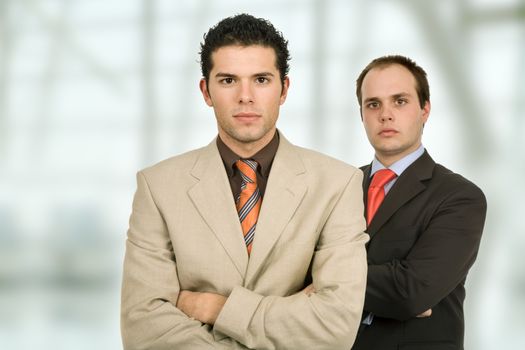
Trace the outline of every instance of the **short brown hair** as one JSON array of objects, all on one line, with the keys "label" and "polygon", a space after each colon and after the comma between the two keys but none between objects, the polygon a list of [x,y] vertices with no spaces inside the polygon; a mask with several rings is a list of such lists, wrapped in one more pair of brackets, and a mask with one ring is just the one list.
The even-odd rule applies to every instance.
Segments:
[{"label": "short brown hair", "polygon": [[426,102],[430,101],[430,94],[428,81],[426,72],[418,65],[414,61],[407,57],[399,55],[387,55],[375,59],[366,66],[360,74],[356,82],[356,94],[360,108],[362,105],[362,97],[361,90],[364,78],[370,70],[380,67],[387,67],[396,64],[403,66],[412,74],[416,81],[416,90],[420,106],[422,109]]}]

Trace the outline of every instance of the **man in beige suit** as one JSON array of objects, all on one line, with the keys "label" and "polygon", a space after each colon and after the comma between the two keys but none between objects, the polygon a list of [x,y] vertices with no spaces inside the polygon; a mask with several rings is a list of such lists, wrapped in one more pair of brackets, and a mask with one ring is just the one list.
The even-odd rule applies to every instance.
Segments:
[{"label": "man in beige suit", "polygon": [[[243,14],[222,20],[207,33],[201,46],[201,63],[203,74],[200,86],[205,102],[213,108],[218,123],[218,137],[207,146],[169,159],[137,173],[138,186],[133,204],[125,256],[122,294],[121,326],[124,349],[350,349],[362,315],[367,267],[365,252],[366,235],[362,199],[362,173],[357,169],[321,154],[291,145],[276,129],[279,108],[285,101],[289,85],[287,43],[269,22]],[[246,229],[248,219],[253,220]]]}]

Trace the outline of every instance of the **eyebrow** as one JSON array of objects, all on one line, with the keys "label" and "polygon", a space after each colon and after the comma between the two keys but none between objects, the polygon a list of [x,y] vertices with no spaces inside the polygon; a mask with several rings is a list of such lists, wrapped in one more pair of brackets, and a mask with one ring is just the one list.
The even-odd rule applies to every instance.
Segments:
[{"label": "eyebrow", "polygon": [[[393,99],[396,99],[404,97],[410,97],[410,94],[405,92],[400,92],[402,93],[397,93],[390,96],[389,97]],[[364,100],[364,103],[372,102],[376,102],[380,100],[378,97],[369,97]]]},{"label": "eyebrow", "polygon": [[396,94],[392,95],[392,98],[396,99],[402,97],[410,97],[410,94],[405,92],[403,92]]},{"label": "eyebrow", "polygon": [[[237,75],[230,73],[223,72],[219,72],[213,77],[218,78],[225,77],[229,78],[233,77],[237,77]],[[266,77],[268,76],[273,77],[274,75],[273,73],[269,72],[260,72],[252,75],[252,77]]]},{"label": "eyebrow", "polygon": [[363,102],[363,103],[374,102],[378,101],[380,99],[376,97],[369,97],[371,98],[366,98]]}]

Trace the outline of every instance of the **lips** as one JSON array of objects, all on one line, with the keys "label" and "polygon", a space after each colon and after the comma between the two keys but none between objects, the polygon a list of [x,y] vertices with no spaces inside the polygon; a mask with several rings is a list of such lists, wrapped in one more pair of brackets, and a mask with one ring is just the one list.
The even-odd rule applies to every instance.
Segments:
[{"label": "lips", "polygon": [[259,114],[250,112],[242,112],[234,115],[234,118],[240,121],[251,122],[249,121],[254,121],[261,117]]},{"label": "lips", "polygon": [[248,112],[242,112],[235,114],[234,117],[239,118],[255,118],[261,116],[256,113]]},{"label": "lips", "polygon": [[379,133],[379,135],[389,137],[387,136],[392,136],[398,133],[398,131],[394,129],[386,128],[388,129],[382,129]]}]

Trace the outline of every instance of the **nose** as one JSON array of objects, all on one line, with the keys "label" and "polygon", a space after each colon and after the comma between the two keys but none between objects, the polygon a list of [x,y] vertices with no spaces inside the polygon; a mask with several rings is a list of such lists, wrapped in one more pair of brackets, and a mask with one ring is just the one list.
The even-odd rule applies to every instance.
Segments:
[{"label": "nose", "polygon": [[252,86],[248,82],[244,82],[240,84],[239,101],[239,103],[245,103],[243,104],[249,103],[253,103],[254,100],[253,95]]},{"label": "nose", "polygon": [[381,110],[380,117],[380,121],[383,122],[389,121],[393,121],[394,119],[393,115],[389,107],[384,106]]}]

